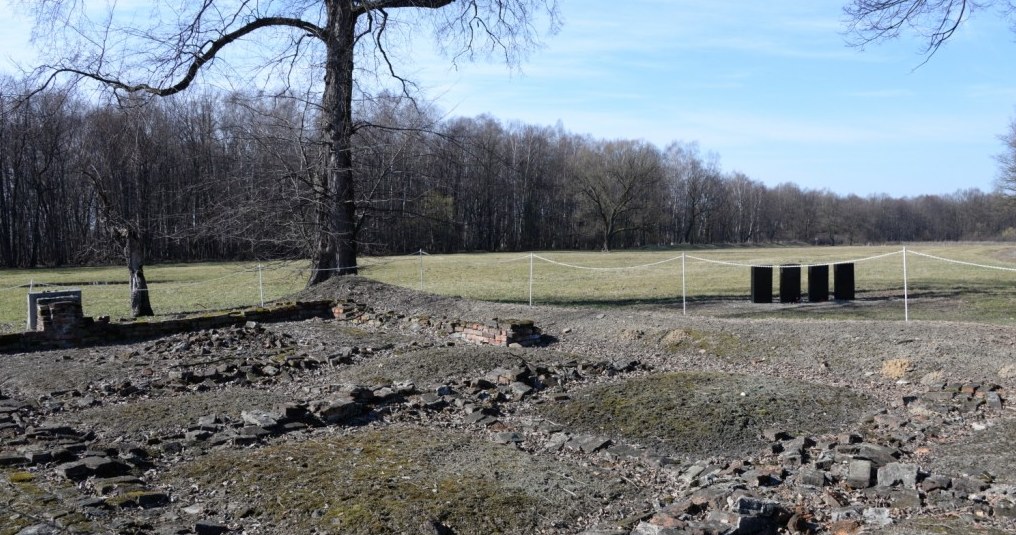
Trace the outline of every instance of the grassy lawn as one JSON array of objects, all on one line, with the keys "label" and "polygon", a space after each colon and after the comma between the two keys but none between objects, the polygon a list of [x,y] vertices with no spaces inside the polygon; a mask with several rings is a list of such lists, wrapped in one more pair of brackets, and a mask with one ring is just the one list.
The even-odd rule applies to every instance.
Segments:
[{"label": "grassy lawn", "polygon": [[[262,301],[257,263],[200,263],[196,264],[165,264],[145,267],[145,275],[149,284],[152,305],[157,315],[163,315],[255,305]],[[122,266],[21,270],[0,270],[0,332],[10,332],[23,329],[26,321],[27,295],[30,285],[37,291],[81,288],[84,312],[88,316],[108,315],[113,318],[127,317],[130,313],[127,269]],[[305,273],[295,268],[306,267],[307,262],[265,263],[261,272],[265,301],[281,298],[304,287],[307,278]]]},{"label": "grassy lawn", "polygon": [[[811,317],[903,320],[905,315],[902,246],[877,247],[816,247],[698,248],[688,251],[682,269],[681,250],[601,252],[538,252],[532,260],[532,297],[534,304],[597,306],[682,306],[682,270],[689,314],[735,317]],[[920,244],[908,246],[907,262],[909,318],[921,320],[947,320],[1008,323],[1016,318],[1016,246],[996,243],[965,243],[961,244]],[[528,303],[530,296],[530,258],[528,252],[424,256],[422,286],[428,292],[494,301]],[[750,269],[746,265],[816,264],[861,260],[855,264],[856,300],[848,303],[753,305],[749,303]],[[375,259],[361,271],[366,276],[389,283],[414,288],[421,288],[421,264],[418,257]],[[981,268],[920,256],[914,252],[1004,269]],[[807,269],[802,269],[802,292],[807,294]],[[774,270],[774,291],[778,292],[778,270]]]},{"label": "grassy lawn", "polygon": [[[683,279],[689,313],[733,317],[826,317],[856,319],[903,319],[903,257],[900,246],[878,247],[821,247],[697,248],[685,251],[683,266],[681,250],[600,252],[538,252],[531,258],[529,253],[497,253],[442,255],[416,256],[362,258],[361,274],[380,281],[439,294],[494,301],[528,303],[530,298],[530,268],[533,274],[531,290],[534,304],[606,307],[633,305],[681,307]],[[1010,322],[1016,315],[1016,247],[995,243],[921,244],[908,246],[907,269],[911,319]],[[154,310],[162,315],[260,304],[262,287],[265,301],[279,299],[302,288],[307,280],[307,261],[265,263],[259,275],[257,263],[215,263],[154,265],[146,268]],[[126,317],[129,313],[126,268],[119,266],[95,268],[0,270],[0,331],[21,330],[25,320],[28,285],[37,290],[71,287],[81,288],[86,316]],[[848,303],[751,305],[748,301],[750,278],[748,265],[814,264],[860,260],[854,267],[858,300]],[[916,253],[999,268],[991,269],[948,262]],[[807,269],[802,270],[802,291],[807,292]]]}]

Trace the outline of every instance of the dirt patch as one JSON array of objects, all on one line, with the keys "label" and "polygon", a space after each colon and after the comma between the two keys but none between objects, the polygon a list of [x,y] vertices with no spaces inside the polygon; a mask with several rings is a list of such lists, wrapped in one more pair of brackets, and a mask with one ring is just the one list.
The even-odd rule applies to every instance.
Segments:
[{"label": "dirt patch", "polygon": [[691,373],[663,374],[592,387],[578,393],[570,400],[545,405],[541,410],[550,419],[571,427],[589,432],[603,433],[649,444],[670,453],[684,456],[737,455],[756,450],[765,445],[763,431],[774,428],[796,435],[834,432],[857,419],[872,406],[871,399],[850,390],[788,380],[716,373]]}]

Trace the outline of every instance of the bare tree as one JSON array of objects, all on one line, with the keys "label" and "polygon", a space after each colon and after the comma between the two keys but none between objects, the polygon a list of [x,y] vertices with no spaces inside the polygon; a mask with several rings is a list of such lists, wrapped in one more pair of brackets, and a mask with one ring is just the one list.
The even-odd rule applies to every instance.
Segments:
[{"label": "bare tree", "polygon": [[596,220],[602,239],[602,251],[609,251],[616,234],[642,227],[642,222],[635,216],[653,199],[657,197],[656,190],[662,181],[661,157],[657,148],[647,143],[634,141],[616,141],[586,147],[579,155],[572,172],[581,194],[588,202],[590,210]]},{"label": "bare tree", "polygon": [[[323,70],[324,80],[320,96],[320,122],[323,168],[315,181],[317,242],[313,254],[313,272],[307,284],[315,284],[338,274],[357,273],[356,213],[352,138],[358,127],[352,117],[356,66],[361,65],[360,73],[388,74],[407,92],[412,84],[398,74],[389,54],[394,41],[411,29],[431,22],[442,49],[456,59],[470,59],[476,54],[495,54],[514,65],[537,43],[536,23],[541,13],[546,15],[551,33],[558,24],[556,0],[292,0],[269,2],[234,0],[154,1],[152,16],[134,16],[128,26],[120,27],[115,9],[106,15],[106,23],[96,23],[84,0],[20,0],[36,17],[36,33],[51,46],[55,34],[76,36],[71,48],[61,47],[62,56],[43,68],[43,88],[62,75],[97,81],[117,93],[145,93],[165,97],[185,90],[216,63],[231,66],[225,77],[257,78],[259,72],[273,80],[288,80],[303,68]],[[255,67],[245,70],[245,63],[267,48],[273,50]],[[396,16],[405,10],[404,21]]]},{"label": "bare tree", "polygon": [[1000,136],[1000,140],[1005,144],[1005,150],[996,156],[999,166],[999,176],[997,182],[998,189],[1005,195],[1010,198],[1016,198],[1016,119],[1011,119],[1009,127],[1009,132],[1004,135]]}]

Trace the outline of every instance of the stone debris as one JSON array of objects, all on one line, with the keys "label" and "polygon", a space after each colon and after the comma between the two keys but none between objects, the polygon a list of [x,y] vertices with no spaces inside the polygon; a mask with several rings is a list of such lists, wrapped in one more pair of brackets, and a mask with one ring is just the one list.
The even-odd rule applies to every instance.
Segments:
[{"label": "stone debris", "polygon": [[[676,463],[664,466],[678,485],[674,503],[661,506],[629,530],[618,531],[627,535],[698,534],[853,533],[887,527],[917,512],[968,514],[978,517],[1016,515],[1016,488],[975,477],[929,473],[913,457],[913,451],[894,446],[902,432],[914,427],[926,427],[951,414],[965,414],[970,405],[961,396],[976,397],[981,385],[934,386],[918,399],[938,401],[947,397],[939,393],[949,391],[949,407],[918,423],[904,418],[891,419],[872,415],[864,432],[817,437],[792,437],[784,431],[768,430],[763,434],[771,443],[770,451],[758,457],[733,460],[704,460],[689,464]],[[586,454],[593,452],[563,446],[582,439],[561,431],[546,438],[545,449]],[[653,458],[653,453],[631,448],[627,456],[647,461]],[[993,404],[977,404],[977,411],[993,411]],[[600,526],[584,533],[599,533]],[[985,392],[999,395],[995,388]],[[605,527],[603,533],[614,533]],[[915,400],[908,400],[912,409]]]},{"label": "stone debris", "polygon": [[[66,495],[48,497],[53,514],[22,529],[20,533],[65,532],[81,518],[107,519],[117,513],[116,532],[215,533],[240,532],[235,520],[257,515],[239,504],[178,503],[180,488],[158,488],[152,475],[179,460],[233,448],[257,448],[317,432],[328,433],[383,420],[430,423],[473,431],[504,447],[534,455],[555,456],[602,468],[605,477],[628,477],[636,473],[667,490],[626,520],[586,529],[585,534],[634,534],[850,533],[890,526],[916,512],[1001,518],[1016,518],[1016,488],[995,482],[989,474],[935,474],[924,467],[918,450],[955,422],[979,423],[1007,409],[1005,392],[995,384],[927,381],[927,391],[902,398],[898,411],[874,413],[847,432],[825,436],[798,436],[777,427],[761,432],[768,446],[757,454],[740,458],[677,459],[606,434],[575,431],[545,419],[520,417],[522,409],[553,400],[568,399],[573,387],[648,370],[638,359],[622,358],[537,365],[523,359],[421,388],[412,383],[331,384],[322,381],[300,391],[298,382],[286,392],[299,393],[286,403],[248,406],[232,414],[204,414],[176,431],[109,443],[76,425],[47,424],[48,416],[153,396],[203,391],[227,386],[261,388],[289,383],[370,358],[391,347],[309,347],[310,342],[270,331],[253,319],[241,325],[168,336],[122,357],[128,362],[144,361],[147,373],[50,392],[36,400],[10,399],[0,392],[0,468],[66,483]],[[338,319],[368,325],[414,326],[447,336],[473,337],[450,320],[379,313],[354,303],[333,311]],[[452,532],[438,520],[423,520],[433,532]],[[521,343],[498,334],[485,343],[504,344]],[[525,324],[497,321],[483,324],[486,329]],[[559,489],[565,493],[582,492],[578,486]],[[164,514],[144,516],[144,512],[168,509]],[[533,344],[539,330],[529,331]],[[217,491],[201,489],[210,497]]]}]

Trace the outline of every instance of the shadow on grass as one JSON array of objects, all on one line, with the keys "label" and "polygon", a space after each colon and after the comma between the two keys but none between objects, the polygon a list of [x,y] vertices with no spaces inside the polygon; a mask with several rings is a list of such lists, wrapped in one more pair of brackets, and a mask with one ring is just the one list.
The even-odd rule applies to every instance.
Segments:
[{"label": "shadow on grass", "polygon": [[[614,298],[593,296],[582,298],[558,298],[550,297],[536,300],[534,304],[542,306],[582,307],[597,309],[624,308],[680,311],[685,303],[689,314],[734,319],[819,319],[842,320],[905,320],[904,295],[901,289],[861,291],[854,300],[811,302],[804,296],[800,303],[781,303],[775,294],[772,303],[752,303],[748,296],[733,296],[728,294],[696,295],[683,302],[680,295],[648,298]],[[910,290],[908,296],[910,303],[910,319],[983,322],[995,323],[1012,321],[1011,304],[1016,298],[1016,285],[1001,283],[987,285],[938,287]],[[529,303],[523,300],[502,300],[501,302],[524,305]]]}]

